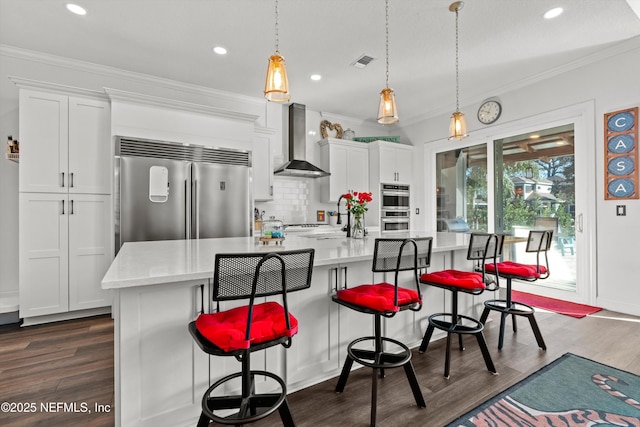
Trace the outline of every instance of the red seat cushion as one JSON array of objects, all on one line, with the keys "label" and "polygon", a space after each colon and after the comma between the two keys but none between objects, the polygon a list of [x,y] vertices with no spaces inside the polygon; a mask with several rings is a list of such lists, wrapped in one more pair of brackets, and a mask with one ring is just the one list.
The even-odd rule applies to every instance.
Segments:
[{"label": "red seat cushion", "polygon": [[395,286],[389,283],[380,283],[378,284],[367,284],[358,286],[353,288],[343,289],[337,292],[338,299],[356,305],[382,312],[398,312],[400,306],[418,303],[422,303],[418,291],[405,288],[398,287],[398,307],[394,303],[394,298]]},{"label": "red seat cushion", "polygon": [[[508,261],[497,263],[499,274],[503,274],[511,276],[515,276],[528,279],[535,279],[539,278],[541,274],[547,274],[547,267],[540,265],[540,272],[538,272],[536,265],[521,264],[519,263]],[[494,264],[486,264],[485,267],[486,271],[494,272],[495,268]]]},{"label": "red seat cushion", "polygon": [[424,283],[432,283],[447,286],[455,287],[472,290],[479,289],[485,289],[486,286],[480,273],[455,270],[446,270],[437,272],[422,274],[419,280]]},{"label": "red seat cushion", "polygon": [[248,316],[248,306],[243,306],[220,312],[208,314],[201,314],[196,320],[196,327],[201,334],[213,344],[227,352],[242,349],[248,349],[250,346],[283,337],[291,337],[298,332],[298,321],[293,315],[289,314],[291,330],[286,328],[284,309],[278,302],[267,302],[254,305],[253,309],[250,340],[245,340],[246,332],[246,324]]}]

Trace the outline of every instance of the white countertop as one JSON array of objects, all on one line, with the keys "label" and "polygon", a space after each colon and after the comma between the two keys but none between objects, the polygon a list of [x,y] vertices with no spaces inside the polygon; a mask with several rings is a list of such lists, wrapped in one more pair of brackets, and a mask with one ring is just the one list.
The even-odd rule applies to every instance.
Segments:
[{"label": "white countertop", "polygon": [[303,236],[298,233],[288,234],[282,245],[264,245],[258,241],[258,237],[249,237],[141,242],[132,242],[124,244],[102,280],[102,289],[117,289],[157,284],[206,279],[213,276],[214,257],[218,253],[265,252],[302,249],[311,247],[315,248],[314,266],[318,266],[369,260],[373,257],[375,237],[419,237],[434,236],[433,253],[467,248],[468,244],[468,235],[459,233],[436,233],[416,231],[389,233],[372,232],[363,239],[355,239],[333,236],[325,238]]}]

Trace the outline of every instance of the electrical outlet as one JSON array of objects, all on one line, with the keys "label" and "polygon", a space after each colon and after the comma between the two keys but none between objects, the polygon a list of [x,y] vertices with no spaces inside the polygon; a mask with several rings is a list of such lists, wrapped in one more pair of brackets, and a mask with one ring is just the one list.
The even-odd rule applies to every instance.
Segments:
[{"label": "electrical outlet", "polygon": [[420,213],[420,212],[419,208],[416,208],[415,211],[416,215],[419,215]]},{"label": "electrical outlet", "polygon": [[626,205],[616,205],[616,215],[619,216],[626,216]]}]

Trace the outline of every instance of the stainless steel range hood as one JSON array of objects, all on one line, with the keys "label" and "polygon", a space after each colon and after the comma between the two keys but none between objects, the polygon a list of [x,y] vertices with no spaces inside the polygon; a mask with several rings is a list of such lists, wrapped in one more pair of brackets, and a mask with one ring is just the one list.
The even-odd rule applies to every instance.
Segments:
[{"label": "stainless steel range hood", "polygon": [[305,160],[306,156],[306,108],[304,104],[291,103],[289,107],[289,161],[275,170],[273,175],[312,178],[328,176],[331,174],[317,167]]}]

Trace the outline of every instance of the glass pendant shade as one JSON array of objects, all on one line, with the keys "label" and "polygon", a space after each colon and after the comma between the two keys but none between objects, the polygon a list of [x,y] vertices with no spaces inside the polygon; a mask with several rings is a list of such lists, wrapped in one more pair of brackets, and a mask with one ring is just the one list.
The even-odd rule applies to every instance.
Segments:
[{"label": "glass pendant shade", "polygon": [[449,140],[454,139],[462,140],[463,138],[467,137],[467,129],[466,120],[463,113],[459,111],[457,111],[452,114],[450,123],[449,132]]},{"label": "glass pendant shade", "polygon": [[265,97],[268,101],[281,102],[287,102],[290,98],[286,68],[284,58],[276,52],[275,54],[270,57],[268,67],[264,92]]},{"label": "glass pendant shade", "polygon": [[380,92],[380,97],[379,110],[378,115],[377,122],[381,124],[393,124],[399,121],[397,108],[394,90],[387,87]]}]

